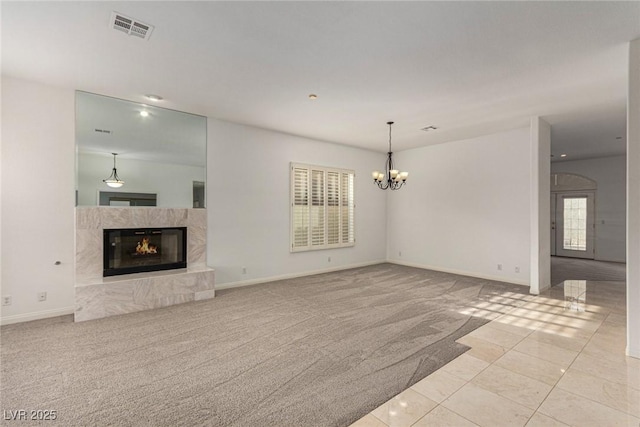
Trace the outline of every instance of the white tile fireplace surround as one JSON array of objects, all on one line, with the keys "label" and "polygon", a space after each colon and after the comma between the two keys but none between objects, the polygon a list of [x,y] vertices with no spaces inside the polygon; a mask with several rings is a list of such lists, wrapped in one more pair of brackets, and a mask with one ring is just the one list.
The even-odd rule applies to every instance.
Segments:
[{"label": "white tile fireplace surround", "polygon": [[[75,321],[82,321],[162,307],[197,300],[209,299],[215,297],[214,280],[214,270],[206,266],[206,209],[197,209],[93,207],[76,207],[76,270],[75,293]],[[103,277],[103,230],[115,228],[159,228],[161,227],[187,227],[187,268],[146,273],[128,274],[110,277]]]}]

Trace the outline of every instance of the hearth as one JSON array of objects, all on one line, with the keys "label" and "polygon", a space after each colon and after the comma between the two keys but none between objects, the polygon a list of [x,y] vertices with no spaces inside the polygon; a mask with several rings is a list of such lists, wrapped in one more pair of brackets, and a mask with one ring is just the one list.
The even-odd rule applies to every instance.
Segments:
[{"label": "hearth", "polygon": [[104,260],[103,277],[125,274],[165,270],[187,268],[187,227],[174,227],[172,228],[132,229],[104,229],[103,238],[103,256]]}]

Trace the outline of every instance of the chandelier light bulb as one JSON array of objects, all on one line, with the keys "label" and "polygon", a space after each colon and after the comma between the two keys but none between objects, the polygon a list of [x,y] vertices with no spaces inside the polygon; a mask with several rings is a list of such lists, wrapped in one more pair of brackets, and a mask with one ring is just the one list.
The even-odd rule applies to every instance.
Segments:
[{"label": "chandelier light bulb", "polygon": [[124,183],[123,181],[109,180],[104,180],[105,183],[110,187],[114,188],[118,188],[122,187]]}]

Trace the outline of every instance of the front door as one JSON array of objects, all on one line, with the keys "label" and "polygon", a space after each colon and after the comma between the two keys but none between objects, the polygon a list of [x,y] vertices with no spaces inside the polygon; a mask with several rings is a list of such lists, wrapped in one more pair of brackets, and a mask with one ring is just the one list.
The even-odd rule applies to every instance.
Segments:
[{"label": "front door", "polygon": [[594,229],[595,225],[594,204],[594,192],[568,193],[552,193],[552,208],[555,204],[555,218],[552,211],[551,223],[552,227],[552,245],[552,254],[559,256],[594,259]]}]

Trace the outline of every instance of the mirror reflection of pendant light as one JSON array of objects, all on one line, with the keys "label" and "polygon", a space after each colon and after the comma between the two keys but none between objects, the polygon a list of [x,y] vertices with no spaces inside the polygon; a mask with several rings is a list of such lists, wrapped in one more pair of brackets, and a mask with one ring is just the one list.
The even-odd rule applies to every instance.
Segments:
[{"label": "mirror reflection of pendant light", "polygon": [[111,175],[106,179],[102,181],[110,187],[115,188],[117,188],[122,187],[124,183],[118,176],[116,166],[116,159],[117,153],[111,153],[114,157],[114,164]]},{"label": "mirror reflection of pendant light", "polygon": [[378,185],[379,188],[385,190],[387,189],[396,190],[400,188],[405,184],[408,177],[409,172],[402,172],[394,168],[392,156],[391,143],[391,126],[395,123],[391,121],[386,123],[389,125],[389,150],[384,173],[377,171],[372,172],[374,183]]}]

